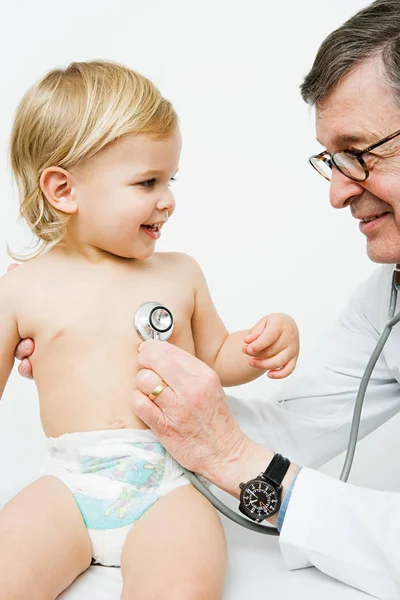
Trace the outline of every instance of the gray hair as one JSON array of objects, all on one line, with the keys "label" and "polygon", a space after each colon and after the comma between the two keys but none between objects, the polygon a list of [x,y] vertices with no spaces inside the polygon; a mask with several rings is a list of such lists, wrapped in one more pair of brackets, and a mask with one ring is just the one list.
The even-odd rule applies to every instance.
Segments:
[{"label": "gray hair", "polygon": [[327,96],[343,79],[348,74],[362,62],[375,56],[381,58],[386,78],[393,91],[396,98],[400,104],[400,0],[377,0],[357,13],[327,37],[320,46],[311,70],[306,76],[300,88],[303,100],[311,105],[317,104]]}]

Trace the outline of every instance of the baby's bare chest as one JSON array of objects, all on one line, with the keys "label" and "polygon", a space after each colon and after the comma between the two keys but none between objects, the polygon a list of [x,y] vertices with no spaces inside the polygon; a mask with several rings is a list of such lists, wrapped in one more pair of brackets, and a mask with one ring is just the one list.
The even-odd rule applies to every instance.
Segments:
[{"label": "baby's bare chest", "polygon": [[51,278],[42,277],[30,291],[29,295],[21,304],[18,317],[18,324],[21,337],[32,337],[39,348],[55,344],[62,346],[71,344],[92,347],[93,343],[123,348],[135,346],[141,341],[134,327],[134,320],[137,309],[145,302],[153,301],[165,305],[173,313],[175,325],[170,341],[182,347],[188,348],[192,344],[191,321],[194,305],[194,293],[190,286],[179,278],[162,274],[156,277],[154,273],[119,273],[114,275],[98,273],[67,278],[55,275]]}]

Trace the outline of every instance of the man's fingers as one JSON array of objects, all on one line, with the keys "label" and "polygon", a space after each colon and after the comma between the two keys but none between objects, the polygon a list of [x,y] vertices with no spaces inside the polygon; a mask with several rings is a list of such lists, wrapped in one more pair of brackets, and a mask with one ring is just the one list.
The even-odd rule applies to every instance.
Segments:
[{"label": "man's fingers", "polygon": [[139,389],[143,394],[147,395],[151,393],[162,381],[161,379],[155,372],[148,369],[143,369],[138,372],[136,378],[136,382]]},{"label": "man's fingers", "polygon": [[159,431],[164,421],[164,418],[162,412],[155,403],[154,403],[144,394],[139,389],[133,392],[131,399],[131,404],[136,415],[153,430]]},{"label": "man's fingers", "polygon": [[172,389],[182,389],[182,382],[188,381],[188,375],[194,374],[198,378],[199,374],[207,370],[207,366],[196,358],[179,348],[164,341],[149,340],[141,344],[139,352],[137,356],[137,363],[140,369],[150,369],[160,376]]},{"label": "man's fingers", "polygon": [[32,365],[28,359],[24,359],[19,365],[18,367],[18,371],[20,375],[26,378],[32,379],[33,377]]},{"label": "man's fingers", "polygon": [[33,353],[34,349],[34,342],[32,339],[28,338],[27,339],[21,340],[21,341],[16,348],[15,352],[15,356],[18,360],[22,360],[29,356]]},{"label": "man's fingers", "polygon": [[[141,369],[138,373],[136,377],[136,382],[139,389],[142,393],[148,396],[150,394],[159,386],[164,382],[161,377],[151,370],[145,369]],[[166,381],[165,383],[170,387]]]}]

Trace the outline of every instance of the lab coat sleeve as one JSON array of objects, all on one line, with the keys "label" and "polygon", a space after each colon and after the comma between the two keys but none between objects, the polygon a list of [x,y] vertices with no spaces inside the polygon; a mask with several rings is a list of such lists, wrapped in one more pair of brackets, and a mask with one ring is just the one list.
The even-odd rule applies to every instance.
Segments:
[{"label": "lab coat sleeve", "polygon": [[[230,398],[230,403],[241,426],[250,437],[274,450],[284,453],[293,461],[306,466],[320,466],[344,450],[347,446],[356,395],[364,370],[386,321],[389,299],[392,269],[389,265],[378,269],[357,291],[333,328],[321,341],[314,354],[301,361],[298,367],[278,396],[269,401],[264,398],[243,402],[236,398]],[[400,410],[400,386],[383,353],[378,361],[371,378],[364,404],[359,438],[363,437],[384,423]]]},{"label": "lab coat sleeve", "polygon": [[280,546],[287,566],[292,569],[314,566],[324,573],[375,597],[387,600],[400,598],[400,494],[360,488],[304,467],[298,475],[289,503],[280,536]]}]

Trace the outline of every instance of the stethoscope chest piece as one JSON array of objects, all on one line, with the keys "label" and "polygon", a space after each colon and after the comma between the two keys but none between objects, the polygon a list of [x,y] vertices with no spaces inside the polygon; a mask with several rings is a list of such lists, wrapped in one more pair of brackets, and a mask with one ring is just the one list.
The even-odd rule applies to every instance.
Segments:
[{"label": "stethoscope chest piece", "polygon": [[134,322],[135,329],[140,337],[145,341],[151,339],[156,339],[162,341],[166,341],[172,334],[174,326],[174,321],[172,313],[169,309],[160,303],[151,301],[142,304],[135,313]]}]

